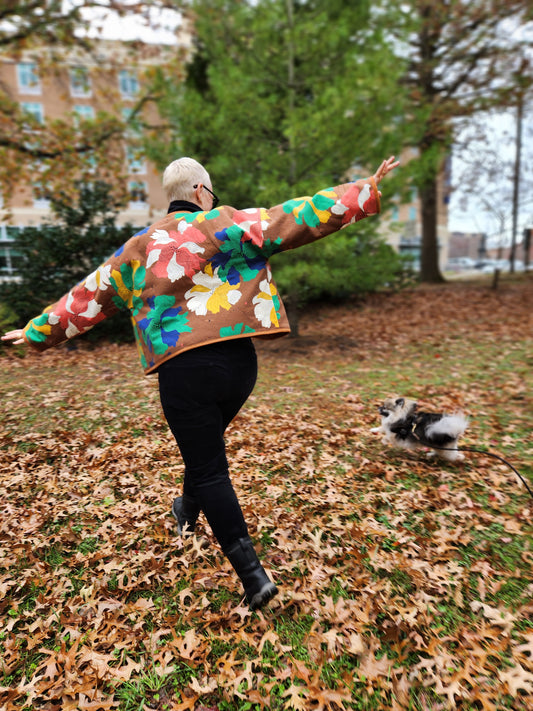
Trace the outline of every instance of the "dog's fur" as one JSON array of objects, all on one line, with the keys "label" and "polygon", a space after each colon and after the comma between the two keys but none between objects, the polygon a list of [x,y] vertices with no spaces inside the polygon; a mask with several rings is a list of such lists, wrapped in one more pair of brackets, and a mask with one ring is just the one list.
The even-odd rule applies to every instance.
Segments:
[{"label": "dog's fur", "polygon": [[384,434],[383,443],[410,450],[426,447],[432,449],[430,456],[438,455],[452,462],[464,460],[464,455],[457,450],[457,441],[467,427],[467,419],[460,413],[453,414],[431,413],[417,410],[419,404],[415,401],[399,397],[386,399],[378,409],[382,417],[381,427],[373,428],[371,432],[379,432]]}]

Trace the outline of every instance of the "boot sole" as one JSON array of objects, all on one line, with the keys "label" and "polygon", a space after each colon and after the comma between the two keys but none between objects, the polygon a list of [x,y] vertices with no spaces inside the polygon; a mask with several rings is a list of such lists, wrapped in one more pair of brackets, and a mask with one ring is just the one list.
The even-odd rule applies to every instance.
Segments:
[{"label": "boot sole", "polygon": [[249,602],[249,606],[251,610],[255,610],[260,608],[273,598],[279,591],[277,587],[271,582],[266,582],[262,587],[259,592],[255,593]]}]

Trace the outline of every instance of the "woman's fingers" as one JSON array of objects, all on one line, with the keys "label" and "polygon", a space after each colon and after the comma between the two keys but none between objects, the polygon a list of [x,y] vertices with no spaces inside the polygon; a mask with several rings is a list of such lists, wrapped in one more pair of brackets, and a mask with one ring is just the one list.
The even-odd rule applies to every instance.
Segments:
[{"label": "woman's fingers", "polygon": [[23,329],[16,329],[5,333],[1,338],[6,341],[13,341],[15,346],[16,345],[26,342],[23,336]]},{"label": "woman's fingers", "polygon": [[382,178],[399,165],[399,161],[395,160],[395,156],[392,156],[385,160],[384,160],[377,170],[373,177],[378,184]]}]

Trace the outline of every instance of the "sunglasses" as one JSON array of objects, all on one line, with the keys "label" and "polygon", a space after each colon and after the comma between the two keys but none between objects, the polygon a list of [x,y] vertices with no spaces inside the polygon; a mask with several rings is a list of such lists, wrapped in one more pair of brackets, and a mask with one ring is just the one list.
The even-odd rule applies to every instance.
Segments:
[{"label": "sunglasses", "polygon": [[[213,197],[212,204],[212,209],[214,209],[219,203],[219,199],[212,190],[211,190],[204,185],[201,186]],[[193,189],[196,189],[198,186],[198,184],[194,184],[196,185],[193,185]]]}]

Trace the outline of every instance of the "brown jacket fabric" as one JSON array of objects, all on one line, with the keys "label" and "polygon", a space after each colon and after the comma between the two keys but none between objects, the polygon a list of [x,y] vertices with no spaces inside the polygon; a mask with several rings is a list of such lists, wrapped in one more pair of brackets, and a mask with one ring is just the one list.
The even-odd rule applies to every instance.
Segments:
[{"label": "brown jacket fabric", "polygon": [[281,335],[290,331],[287,317],[272,276],[268,260],[273,253],[295,248],[319,239],[380,210],[380,197],[374,180],[370,178],[320,191],[312,197],[297,198],[268,209],[256,208],[241,210],[226,206],[204,212],[175,211],[132,237],[96,270],[40,315],[29,322],[24,330],[25,339],[38,350],[45,350],[90,329],[100,321],[126,306],[130,311],[142,366],[147,374],[155,371],[161,363],[184,351],[209,343],[233,338]]}]

